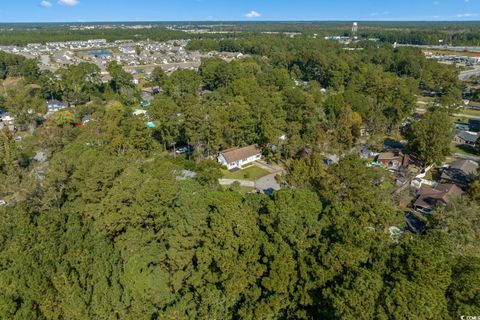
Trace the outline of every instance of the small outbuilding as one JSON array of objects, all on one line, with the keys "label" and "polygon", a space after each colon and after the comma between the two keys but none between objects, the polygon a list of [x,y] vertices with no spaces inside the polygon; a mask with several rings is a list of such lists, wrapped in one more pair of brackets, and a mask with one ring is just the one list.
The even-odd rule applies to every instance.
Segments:
[{"label": "small outbuilding", "polygon": [[65,103],[58,100],[53,99],[48,101],[47,100],[47,105],[48,111],[49,113],[53,112],[57,112],[66,108],[67,106]]}]

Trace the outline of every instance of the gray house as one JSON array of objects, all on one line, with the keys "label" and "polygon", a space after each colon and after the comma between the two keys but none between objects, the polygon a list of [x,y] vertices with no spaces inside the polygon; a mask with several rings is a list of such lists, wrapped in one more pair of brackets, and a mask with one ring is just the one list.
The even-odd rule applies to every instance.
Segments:
[{"label": "gray house", "polygon": [[458,144],[462,144],[466,145],[475,146],[479,138],[479,137],[478,133],[473,132],[469,131],[458,131],[455,136],[454,139],[454,143]]}]

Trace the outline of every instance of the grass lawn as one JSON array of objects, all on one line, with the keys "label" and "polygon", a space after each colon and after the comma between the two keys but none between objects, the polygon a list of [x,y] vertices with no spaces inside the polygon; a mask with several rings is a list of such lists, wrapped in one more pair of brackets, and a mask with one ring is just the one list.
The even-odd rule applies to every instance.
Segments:
[{"label": "grass lawn", "polygon": [[222,170],[223,176],[224,179],[228,179],[249,180],[254,181],[260,178],[269,174],[269,172],[265,170],[254,165],[253,165],[240,170],[233,172],[231,172],[227,170]]},{"label": "grass lawn", "polygon": [[470,109],[463,109],[459,110],[459,113],[470,115],[476,116],[480,116],[480,110]]},{"label": "grass lawn", "polygon": [[469,120],[469,118],[461,117],[450,116],[453,122],[456,123],[464,123],[468,124]]},{"label": "grass lawn", "polygon": [[244,194],[250,193],[251,192],[255,190],[255,188],[245,187],[240,187],[239,192],[239,193]]},{"label": "grass lawn", "polygon": [[452,145],[451,147],[451,151],[452,153],[456,153],[468,155],[472,155],[477,156],[478,154],[475,149],[475,148],[470,146],[464,145]]},{"label": "grass lawn", "polygon": [[417,101],[428,102],[434,102],[435,100],[435,98],[434,97],[424,96],[419,95],[417,98]]}]

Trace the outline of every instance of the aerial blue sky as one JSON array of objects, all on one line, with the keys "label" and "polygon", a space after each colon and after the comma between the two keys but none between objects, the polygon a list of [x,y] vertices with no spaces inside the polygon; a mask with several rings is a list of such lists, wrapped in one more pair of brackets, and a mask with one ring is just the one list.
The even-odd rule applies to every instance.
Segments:
[{"label": "aerial blue sky", "polygon": [[325,0],[142,0],[2,0],[0,8],[0,22],[71,22],[104,21],[187,21],[270,20],[414,20],[480,20],[480,0]]}]

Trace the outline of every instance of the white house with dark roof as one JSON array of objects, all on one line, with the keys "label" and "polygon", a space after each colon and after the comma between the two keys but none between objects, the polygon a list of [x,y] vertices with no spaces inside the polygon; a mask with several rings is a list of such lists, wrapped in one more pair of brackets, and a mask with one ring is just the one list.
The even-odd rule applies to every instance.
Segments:
[{"label": "white house with dark roof", "polygon": [[241,148],[233,148],[222,151],[219,155],[217,159],[220,164],[226,166],[228,170],[236,169],[240,169],[244,166],[248,164],[252,163],[261,159],[262,155],[261,150],[255,145],[245,147]]}]

